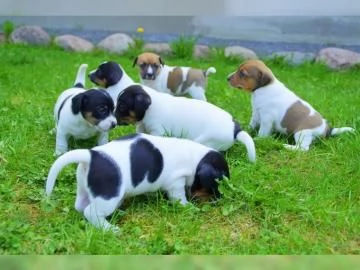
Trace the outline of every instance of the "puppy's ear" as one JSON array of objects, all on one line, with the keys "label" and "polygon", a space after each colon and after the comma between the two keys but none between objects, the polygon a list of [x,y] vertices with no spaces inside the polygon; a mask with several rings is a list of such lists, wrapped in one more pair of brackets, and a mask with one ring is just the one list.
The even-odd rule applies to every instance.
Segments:
[{"label": "puppy's ear", "polygon": [[222,178],[222,174],[217,170],[210,164],[203,163],[201,166],[198,170],[196,176],[202,189],[203,189],[210,193],[209,195],[215,196],[216,197],[220,197],[220,193],[218,189],[218,184],[216,180],[218,178]]},{"label": "puppy's ear", "polygon": [[272,78],[269,74],[260,70],[259,70],[258,74],[257,83],[257,88],[259,88],[267,85],[271,82]]},{"label": "puppy's ear", "polygon": [[138,57],[136,57],[133,62],[133,65],[131,66],[135,67],[136,63],[137,65]]},{"label": "puppy's ear", "polygon": [[161,65],[164,65],[165,63],[159,55],[159,61]]},{"label": "puppy's ear", "polygon": [[85,93],[81,93],[72,98],[72,107],[71,107],[73,114],[78,114],[83,106],[84,102],[86,102],[87,97],[86,97]]},{"label": "puppy's ear", "polygon": [[138,121],[142,120],[144,116],[146,111],[150,105],[151,103],[151,99],[149,95],[144,91],[144,92],[136,94],[134,101],[134,111],[136,115],[136,117]]}]

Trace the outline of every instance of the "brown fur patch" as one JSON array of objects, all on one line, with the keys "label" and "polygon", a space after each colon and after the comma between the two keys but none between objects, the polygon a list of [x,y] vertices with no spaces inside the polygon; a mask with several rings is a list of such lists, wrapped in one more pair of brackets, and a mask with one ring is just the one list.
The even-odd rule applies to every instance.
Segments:
[{"label": "brown fur patch", "polygon": [[199,86],[204,87],[206,83],[206,78],[205,78],[203,70],[190,68],[187,74],[187,75],[186,79],[183,84],[181,90],[181,92],[183,92],[193,84],[195,83],[196,86]]},{"label": "brown fur patch", "polygon": [[198,200],[203,201],[207,201],[212,198],[212,195],[208,193],[205,189],[200,189],[195,191],[191,194],[192,198]]},{"label": "brown fur patch", "polygon": [[237,71],[236,71],[228,78],[230,85],[236,88],[241,88],[250,92],[254,91],[259,88],[265,86],[269,84],[273,81],[274,77],[273,73],[271,71],[262,61],[258,60],[248,60],[240,65]]},{"label": "brown fur patch", "polygon": [[182,83],[183,81],[183,76],[182,69],[178,67],[176,67],[170,72],[169,73],[167,83],[167,88],[171,90],[175,94],[177,90]]},{"label": "brown fur patch", "polygon": [[314,115],[310,115],[310,109],[303,104],[299,100],[290,106],[285,114],[285,115],[281,122],[281,126],[287,130],[287,133],[292,134],[305,129],[310,129],[318,127],[322,124],[322,119],[321,115],[316,111]]},{"label": "brown fur patch", "polygon": [[84,115],[85,120],[89,122],[90,123],[95,126],[99,123],[98,119],[97,119],[93,116],[91,112],[85,112]]}]

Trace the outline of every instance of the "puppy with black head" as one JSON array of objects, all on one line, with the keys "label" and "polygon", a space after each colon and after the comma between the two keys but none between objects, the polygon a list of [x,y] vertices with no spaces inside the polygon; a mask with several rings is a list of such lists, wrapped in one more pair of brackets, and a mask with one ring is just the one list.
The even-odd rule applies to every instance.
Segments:
[{"label": "puppy with black head", "polygon": [[159,136],[169,136],[189,139],[220,151],[225,151],[231,147],[237,140],[244,144],[247,150],[248,158],[251,161],[255,161],[256,157],[255,145],[252,139],[248,133],[240,128],[239,124],[229,113],[214,105],[204,101],[182,97],[177,97],[159,92],[144,85],[134,84],[124,89],[118,97],[115,112],[116,119],[119,125],[137,124],[137,131]]},{"label": "puppy with black head", "polygon": [[108,134],[109,130],[115,127],[117,123],[113,113],[114,109],[114,103],[111,97],[105,90],[97,89],[84,90],[87,65],[83,63],[79,68],[75,82],[74,87],[66,90],[58,97],[54,109],[54,113],[56,137],[56,145],[55,154],[58,155],[62,154],[68,150],[68,141],[69,137],[73,137],[77,139],[87,139],[98,135],[98,145],[104,144],[108,142]]},{"label": "puppy with black head", "polygon": [[101,87],[106,89],[106,90],[110,95],[116,105],[117,98],[121,91],[130,85],[134,83],[134,82],[127,74],[121,66],[117,63],[113,61],[106,61],[98,66],[96,70],[89,72],[89,79],[95,84]]},{"label": "puppy with black head", "polygon": [[121,203],[124,198],[158,190],[164,190],[171,201],[178,201],[183,205],[189,203],[185,193],[188,189],[191,198],[209,199],[221,197],[218,187],[218,181],[230,177],[228,165],[222,154],[210,148],[189,140],[170,137],[161,137],[142,134],[132,134],[112,141],[104,145],[95,147],[91,149],[80,149],[70,151],[59,157],[51,167],[46,184],[46,192],[48,196],[52,193],[58,173],[67,165],[73,163],[78,163],[76,178],[77,178],[77,191],[75,209],[83,214],[90,223],[97,227],[106,230],[119,231],[118,227],[111,224],[105,218],[112,214]]}]

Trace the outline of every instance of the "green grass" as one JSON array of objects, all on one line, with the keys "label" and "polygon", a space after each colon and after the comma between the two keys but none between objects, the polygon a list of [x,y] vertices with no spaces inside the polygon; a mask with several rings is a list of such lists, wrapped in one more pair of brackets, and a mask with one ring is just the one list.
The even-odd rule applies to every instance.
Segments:
[{"label": "green grass", "polygon": [[[121,236],[95,230],[73,207],[75,198],[75,166],[68,166],[58,178],[54,192],[49,201],[44,198],[44,186],[47,173],[54,159],[55,136],[48,134],[54,125],[52,117],[53,105],[60,92],[72,85],[78,66],[82,63],[88,63],[90,71],[103,61],[111,59],[120,62],[130,76],[138,80],[137,70],[132,67],[132,55],[119,56],[98,52],[90,54],[71,53],[54,48],[43,48],[6,44],[0,46],[0,157],[0,253],[5,254],[360,254],[360,165],[360,136],[347,134],[315,142],[308,153],[289,152],[281,147],[288,140],[281,136],[255,140],[258,157],[257,164],[251,164],[247,161],[245,149],[241,144],[234,145],[226,154],[231,170],[231,180],[220,185],[225,197],[216,203],[198,203],[185,207],[168,203],[160,193],[149,194],[128,199],[112,217],[111,222],[120,226],[122,230]],[[289,66],[280,61],[266,62],[280,79],[297,93],[312,104],[335,126],[347,126],[360,127],[360,89],[358,68],[339,72],[331,71],[322,65],[309,63],[296,67]],[[165,59],[168,64],[188,65],[205,68],[211,65],[217,67],[217,73],[209,77],[207,96],[209,101],[230,112],[246,129],[251,115],[250,95],[227,86],[226,76],[240,64],[234,60],[225,60],[220,54],[209,61],[174,58]],[[135,131],[134,126],[116,128],[110,135],[111,139]],[[89,147],[93,142],[72,141],[72,147]]]}]

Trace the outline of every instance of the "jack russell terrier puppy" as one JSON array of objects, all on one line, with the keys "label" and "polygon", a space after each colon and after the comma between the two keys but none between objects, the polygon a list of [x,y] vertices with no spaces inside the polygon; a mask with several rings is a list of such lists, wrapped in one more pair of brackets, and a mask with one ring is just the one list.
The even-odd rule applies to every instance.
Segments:
[{"label": "jack russell terrier puppy", "polygon": [[91,89],[87,90],[84,89],[86,74],[87,64],[82,64],[79,68],[75,82],[73,87],[64,91],[58,98],[54,108],[54,112],[56,139],[56,144],[55,155],[60,155],[68,151],[68,140],[71,136],[77,139],[87,139],[98,135],[98,145],[104,144],[108,142],[108,131],[116,126],[116,120],[113,113],[114,109],[114,104],[109,94],[104,90]]},{"label": "jack russell terrier puppy", "polygon": [[136,57],[133,63],[133,68],[136,64],[139,68],[141,83],[154,89],[160,92],[171,94],[177,96],[188,94],[193,98],[206,101],[205,90],[208,75],[212,73],[216,73],[216,69],[214,67],[210,67],[206,70],[197,69],[188,67],[177,67],[165,65],[164,62],[159,55],[149,52],[145,52]]},{"label": "jack russell terrier puppy", "polygon": [[284,134],[294,134],[295,145],[284,145],[287,149],[308,151],[314,138],[321,136],[326,137],[339,134],[345,132],[354,132],[353,128],[349,127],[335,128],[331,128],[325,119],[307,102],[303,100],[287,88],[284,84],[279,81],[268,67],[261,60],[248,60],[240,65],[237,71],[230,74],[227,79],[232,87],[243,89],[252,94],[252,115],[250,123],[250,127],[254,129],[259,126],[258,136],[262,137],[269,136],[273,129]]},{"label": "jack russell terrier puppy", "polygon": [[117,98],[121,91],[130,85],[134,84],[134,82],[127,74],[124,70],[117,62],[111,61],[106,61],[99,65],[96,70],[91,71],[88,76],[91,81],[95,84],[106,89],[106,90],[110,95],[113,100],[114,104],[116,104]]},{"label": "jack russell terrier puppy", "polygon": [[106,220],[107,216],[111,215],[122,202],[124,198],[158,190],[164,190],[171,201],[179,201],[182,205],[187,204],[186,190],[192,198],[208,199],[221,197],[218,188],[218,184],[224,177],[229,178],[229,169],[226,161],[222,154],[210,148],[186,139],[153,136],[144,134],[132,134],[112,141],[104,145],[95,147],[91,149],[79,149],[70,151],[59,157],[50,168],[46,184],[46,195],[51,195],[57,176],[64,167],[72,163],[78,163],[76,174],[77,182],[77,191],[75,209],[84,215],[87,220],[96,227],[117,232],[119,227],[112,225]]},{"label": "jack russell terrier puppy", "polygon": [[124,71],[112,62],[108,62],[99,66],[97,70],[91,73],[91,80],[96,83],[104,81],[96,75],[101,74],[102,78],[108,78],[110,75],[120,79],[116,84],[117,89],[121,89],[116,102],[115,115],[119,125],[136,124],[138,133],[146,133],[159,136],[168,136],[189,139],[220,151],[225,151],[233,145],[237,140],[243,143],[247,150],[249,161],[255,161],[256,157],[255,146],[253,140],[247,132],[241,130],[239,123],[227,112],[216,106],[201,100],[191,99],[183,97],[176,97],[168,94],[162,93],[144,85],[133,83],[129,85],[129,77],[124,75]]}]

